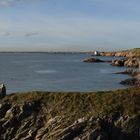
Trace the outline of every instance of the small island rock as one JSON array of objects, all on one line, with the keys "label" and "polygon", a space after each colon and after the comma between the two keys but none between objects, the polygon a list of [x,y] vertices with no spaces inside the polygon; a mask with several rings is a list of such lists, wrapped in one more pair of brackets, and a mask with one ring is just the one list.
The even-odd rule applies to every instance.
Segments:
[{"label": "small island rock", "polygon": [[90,62],[88,63],[95,62],[106,62],[97,58],[92,57],[92,58],[85,59],[83,62]]}]

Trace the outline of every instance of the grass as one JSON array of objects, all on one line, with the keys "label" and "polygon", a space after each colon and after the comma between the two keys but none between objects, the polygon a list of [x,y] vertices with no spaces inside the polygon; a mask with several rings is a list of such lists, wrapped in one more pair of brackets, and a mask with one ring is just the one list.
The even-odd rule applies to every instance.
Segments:
[{"label": "grass", "polygon": [[[60,115],[63,116],[63,115],[68,118],[70,117],[77,118],[85,116],[95,116],[100,114],[101,115],[112,115],[116,112],[118,112],[121,114],[126,114],[131,115],[140,113],[140,88],[136,87],[133,88],[123,89],[111,91],[105,91],[93,93],[94,92],[86,93],[66,92],[47,92],[37,91],[25,93],[17,93],[9,95],[4,98],[0,100],[0,102],[10,102],[10,103],[19,105],[24,103],[25,102],[39,101],[42,107],[43,107],[43,111],[41,111],[41,113],[52,116]],[[140,48],[136,48],[131,50],[132,57],[140,58]]]},{"label": "grass", "polygon": [[45,109],[40,112],[47,116],[50,115],[51,117],[58,116],[64,116],[67,118],[71,118],[71,121],[76,118],[80,118],[85,116],[89,117],[99,115],[112,115],[116,112],[121,114],[130,115],[139,114],[140,112],[140,88],[136,88],[120,89],[122,90],[107,91],[92,93],[84,93],[64,92],[39,92],[39,91],[24,93],[17,93],[10,95],[9,95],[4,98],[0,100],[0,102],[9,102],[13,104],[17,104],[19,105],[24,103],[25,102],[40,101],[41,105]]},{"label": "grass", "polygon": [[130,51],[131,52],[131,56],[136,58],[140,59],[140,48],[135,48]]}]

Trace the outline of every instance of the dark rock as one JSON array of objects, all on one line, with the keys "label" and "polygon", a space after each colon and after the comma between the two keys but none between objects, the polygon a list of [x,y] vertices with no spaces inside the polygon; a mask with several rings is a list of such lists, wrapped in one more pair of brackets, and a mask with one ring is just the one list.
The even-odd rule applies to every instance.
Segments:
[{"label": "dark rock", "polygon": [[106,62],[97,58],[89,58],[87,59],[86,59],[82,62],[90,62],[88,63],[95,62]]},{"label": "dark rock", "polygon": [[132,76],[136,76],[138,74],[138,70],[136,69],[130,68],[132,69],[127,69],[124,71],[113,73],[116,74],[124,74]]},{"label": "dark rock", "polygon": [[124,64],[125,60],[123,59],[120,60],[116,59],[117,60],[112,60],[112,61],[111,65],[114,66],[124,66]]},{"label": "dark rock", "polygon": [[11,104],[9,103],[2,103],[4,104],[0,104],[0,119],[4,117],[8,109],[9,110],[11,106]]},{"label": "dark rock", "polygon": [[21,120],[26,117],[32,114],[32,112],[38,109],[39,105],[40,104],[36,101],[31,101],[33,102],[24,102],[24,104],[20,107],[20,111],[18,116],[20,117],[18,117],[19,119],[20,120]]},{"label": "dark rock", "polygon": [[6,86],[3,84],[1,84],[0,87],[0,98],[2,98],[6,96]]},{"label": "dark rock", "polygon": [[140,86],[140,80],[136,78],[131,78],[124,80],[120,82],[120,84],[132,86]]},{"label": "dark rock", "polygon": [[92,131],[88,137],[88,140],[96,140],[99,135],[100,131],[99,133],[99,130],[96,129]]},{"label": "dark rock", "polygon": [[121,128],[122,128],[119,138],[119,140],[133,140],[131,139],[135,140],[139,140],[140,138],[139,132],[140,130],[140,116],[139,115],[137,116],[127,117],[127,119],[124,119],[122,122]]},{"label": "dark rock", "polygon": [[98,129],[94,129],[96,130],[93,130],[90,134],[88,138],[88,140],[108,140],[108,134],[104,131]]},{"label": "dark rock", "polygon": [[97,138],[96,140],[108,140],[108,137],[106,133],[101,133]]}]

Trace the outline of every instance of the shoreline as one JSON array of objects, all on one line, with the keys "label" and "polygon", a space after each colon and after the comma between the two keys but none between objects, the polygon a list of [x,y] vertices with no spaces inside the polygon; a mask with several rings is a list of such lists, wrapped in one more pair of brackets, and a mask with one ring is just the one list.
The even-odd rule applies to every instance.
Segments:
[{"label": "shoreline", "polygon": [[[126,69],[126,70],[122,72],[118,72],[115,74],[126,74],[132,77],[130,78],[122,81],[119,83],[123,85],[134,86],[140,86],[140,69],[139,71],[140,67],[140,48],[135,48],[135,49],[123,51],[121,52],[122,51],[116,52],[96,52],[96,54],[91,56],[95,56],[84,60],[83,61],[83,62],[92,63],[97,62],[95,63],[100,62],[107,62],[111,63],[112,66],[125,67]],[[119,57],[125,57],[121,59],[116,59],[111,61],[111,62],[109,61],[105,61],[94,57],[97,56],[106,56],[104,57],[108,56]]]},{"label": "shoreline", "polygon": [[0,139],[5,140],[20,140],[18,139],[30,140],[34,139],[35,140],[74,140],[125,140],[139,140],[140,138],[139,132],[140,130],[140,87],[133,86],[133,87],[122,89],[104,91],[92,92],[49,92],[37,91],[21,93],[14,93],[9,95],[5,95],[0,98]]},{"label": "shoreline", "polygon": [[[111,56],[112,56],[112,53],[115,59],[116,55],[119,57],[117,59],[109,61],[101,60],[97,58],[91,59],[91,62],[102,62],[100,63],[104,62],[107,63],[105,62],[110,63],[112,64],[112,66],[120,66],[124,67],[124,66],[126,67],[124,64],[124,62],[120,62],[123,63],[123,64],[120,64],[119,55],[120,57],[124,56],[124,52],[125,54],[129,52],[129,55],[133,50],[130,51],[130,50],[125,51],[127,50],[120,52],[121,51],[117,52],[102,52],[101,51],[101,55],[100,52],[97,56],[101,56],[102,53],[103,54],[105,55],[102,55],[106,57]],[[135,72],[133,67],[133,66],[129,68],[125,70],[120,72],[121,71],[119,71],[115,73],[112,74],[126,74],[132,77],[132,78],[136,77],[138,72],[136,70]],[[128,57],[124,57],[124,59],[128,60],[130,56]],[[125,86],[120,89],[126,88]],[[31,53],[33,52],[29,52],[27,53]],[[101,91],[105,90],[107,89],[104,89]],[[95,90],[91,90],[91,92],[93,91]],[[72,53],[71,51],[70,54]],[[90,63],[90,58],[89,61]],[[115,62],[115,65],[113,65],[114,64]],[[127,84],[123,84],[126,85],[127,85]],[[10,51],[9,53],[11,53]],[[21,51],[20,53],[22,53]],[[38,51],[37,53],[39,53]],[[44,53],[46,53],[45,51]],[[117,54],[115,55],[113,54]],[[117,65],[116,64],[117,61]],[[133,65],[133,63],[131,64]],[[123,81],[125,81],[124,79]],[[128,81],[126,82],[128,83]],[[114,89],[116,89],[115,87]],[[109,90],[111,90],[110,88]],[[59,52],[58,53],[59,55]],[[109,54],[111,55],[108,55]]]}]

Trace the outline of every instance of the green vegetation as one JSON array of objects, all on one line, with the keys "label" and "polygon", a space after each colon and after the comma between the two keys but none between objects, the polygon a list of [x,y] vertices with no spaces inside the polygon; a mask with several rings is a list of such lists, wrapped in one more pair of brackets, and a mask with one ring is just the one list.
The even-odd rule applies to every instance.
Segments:
[{"label": "green vegetation", "polygon": [[118,112],[121,114],[126,114],[130,115],[135,114],[139,114],[140,112],[140,88],[129,88],[127,89],[118,90],[110,91],[106,91],[94,93],[80,93],[64,92],[66,93],[58,92],[30,92],[22,94],[17,93],[10,95],[7,96],[0,101],[3,102],[10,102],[17,105],[21,104],[25,102],[39,101],[43,106],[44,107],[44,111],[46,110],[46,112],[41,112],[42,113],[46,113],[46,117],[51,115],[51,117],[62,115],[60,116],[64,116],[63,115],[67,118],[71,117],[71,120],[77,118],[86,116],[89,117],[99,115],[112,115],[116,112]]},{"label": "green vegetation", "polygon": [[140,102],[140,88],[131,88],[119,90],[109,91],[104,91],[93,93],[92,92],[88,93],[64,92],[39,92],[17,93],[9,95],[0,100],[1,108],[0,121],[3,131],[0,131],[0,139],[5,139],[10,140],[14,138],[16,140],[24,138],[29,139],[46,139],[51,140],[60,139],[65,140],[67,139],[72,140],[75,138],[83,138],[88,139],[94,136],[101,136],[105,138],[107,136],[111,138],[108,140],[120,140],[129,138],[128,140],[138,140],[139,136]]},{"label": "green vegetation", "polygon": [[130,51],[131,53],[130,57],[131,56],[132,57],[139,58],[140,60],[140,48],[135,48]]},{"label": "green vegetation", "polygon": [[[139,140],[140,116],[140,85],[131,88],[114,90],[110,91],[88,92],[84,93],[80,92],[50,92],[36,91],[24,93],[14,93],[6,96],[0,100],[0,125],[1,123],[0,139],[5,139],[10,140],[14,138],[16,140],[24,138],[25,139],[39,139],[37,140],[46,139],[50,140],[57,139],[68,140],[79,139],[92,139],[96,137],[96,140],[102,138],[102,139],[117,140],[127,139],[130,140]],[[140,54],[140,49],[134,49],[130,51],[132,55],[128,58],[128,62],[129,66],[133,66],[134,62],[139,62]]]}]

